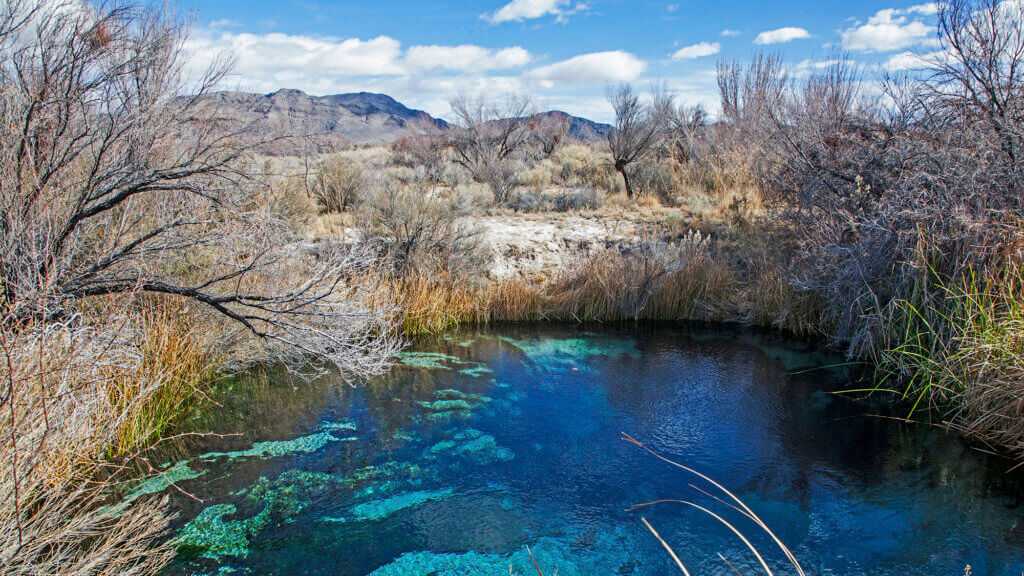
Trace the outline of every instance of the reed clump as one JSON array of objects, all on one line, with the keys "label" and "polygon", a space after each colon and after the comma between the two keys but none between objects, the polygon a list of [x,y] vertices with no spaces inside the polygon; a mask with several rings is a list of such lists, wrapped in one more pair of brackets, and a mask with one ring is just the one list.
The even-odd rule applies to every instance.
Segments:
[{"label": "reed clump", "polygon": [[169,520],[163,499],[144,499],[116,514],[105,508],[119,480],[156,473],[156,464],[149,461],[150,450],[172,431],[213,374],[214,358],[197,337],[199,328],[186,328],[174,309],[158,302],[126,307],[122,301],[87,302],[88,314],[60,323],[22,325],[15,330],[7,317],[0,324],[3,392],[0,398],[0,425],[6,431],[0,447],[0,455],[9,467],[0,478],[0,491],[6,498],[0,509],[0,565],[14,574],[117,575],[121,574],[156,575],[174,551],[163,539]]},{"label": "reed clump", "polygon": [[813,332],[814,296],[799,292],[785,281],[784,272],[769,266],[745,272],[714,251],[710,237],[693,231],[675,242],[652,237],[603,250],[567,265],[565,270],[551,279],[518,277],[488,281],[472,280],[451,275],[410,275],[383,283],[384,294],[376,305],[393,304],[398,311],[405,334],[434,333],[465,324],[544,321],[620,323],[645,322],[733,322],[768,326],[806,334]]},{"label": "reed clump", "polygon": [[134,453],[173,432],[204,397],[226,359],[213,353],[216,348],[211,335],[218,331],[205,323],[195,321],[198,314],[188,306],[177,302],[158,301],[147,303],[137,314],[136,322],[141,333],[137,369],[111,374],[110,400],[117,410],[128,411],[131,415],[117,431],[117,439],[107,450],[109,456],[115,458]]},{"label": "reed clump", "polygon": [[882,376],[880,388],[891,389],[908,402],[910,415],[938,407],[943,422],[971,436],[1011,451],[1019,457],[1024,456],[1024,304],[1021,290],[1024,285],[1024,268],[1015,257],[998,270],[987,273],[969,271],[957,278],[944,278],[931,269],[926,270],[909,298],[895,300],[885,311],[883,322],[887,329],[882,334],[876,361]]}]

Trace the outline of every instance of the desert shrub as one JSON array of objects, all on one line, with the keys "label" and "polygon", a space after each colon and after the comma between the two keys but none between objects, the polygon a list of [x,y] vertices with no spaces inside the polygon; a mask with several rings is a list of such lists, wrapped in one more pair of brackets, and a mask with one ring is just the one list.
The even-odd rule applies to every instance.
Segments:
[{"label": "desert shrub", "polygon": [[603,191],[609,194],[617,193],[622,190],[622,182],[613,165],[608,155],[600,152],[589,146],[578,144],[572,144],[557,150],[551,159],[554,166],[555,181],[563,186],[572,187],[588,187]]},{"label": "desert shrub", "polygon": [[678,189],[672,159],[637,162],[630,169],[630,179],[635,190],[639,194],[645,194],[652,195],[665,205],[671,204],[671,199]]},{"label": "desert shrub", "polygon": [[597,210],[605,204],[605,196],[602,192],[588,188],[572,188],[543,191],[532,188],[520,188],[513,194],[508,206],[518,212],[528,213],[549,212],[564,212],[590,210]]},{"label": "desert shrub", "polygon": [[486,263],[488,252],[482,244],[482,232],[470,220],[477,210],[468,197],[453,191],[442,191],[423,181],[400,183],[384,178],[370,188],[364,196],[359,211],[361,226],[360,234],[364,242],[374,247],[382,254],[392,271],[398,275],[448,273],[469,278],[479,276]]},{"label": "desert shrub", "polygon": [[519,176],[518,185],[527,187],[543,189],[552,185],[554,166],[550,160],[546,159],[532,165]]},{"label": "desert shrub", "polygon": [[410,168],[418,168],[422,170],[422,177],[431,182],[442,182],[448,161],[446,153],[447,149],[447,139],[440,129],[431,122],[419,122],[410,126],[405,135],[392,144],[391,149],[394,155],[394,160],[397,164]]},{"label": "desert shrub", "polygon": [[551,206],[553,211],[558,212],[580,211],[587,210],[598,210],[604,205],[605,199],[605,194],[595,189],[587,188],[574,188],[572,189],[564,189],[557,191],[551,195]]},{"label": "desert shrub", "polygon": [[540,190],[533,188],[520,188],[512,194],[507,206],[517,212],[528,213],[544,212],[548,210],[550,205],[548,201],[548,197]]},{"label": "desert shrub", "polygon": [[366,176],[362,167],[358,162],[350,158],[339,154],[330,156],[321,160],[317,163],[315,176],[311,179],[310,188],[310,194],[319,207],[322,213],[334,213],[346,211],[355,205],[366,186]]}]

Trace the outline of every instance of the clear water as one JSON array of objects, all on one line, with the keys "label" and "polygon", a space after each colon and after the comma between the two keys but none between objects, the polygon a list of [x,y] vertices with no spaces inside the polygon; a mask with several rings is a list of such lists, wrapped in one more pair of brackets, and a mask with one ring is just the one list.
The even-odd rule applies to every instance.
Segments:
[{"label": "clear water", "polygon": [[524,548],[528,545],[546,575],[661,575],[679,572],[640,521],[645,516],[695,574],[736,574],[717,554],[745,575],[764,574],[742,542],[714,519],[675,503],[629,512],[630,505],[660,499],[687,499],[713,510],[745,532],[778,574],[793,574],[781,553],[748,520],[690,486],[708,486],[620,439],[625,431],[660,452],[721,482],[749,505],[797,555],[808,574],[960,576],[970,564],[975,575],[1020,576],[1024,571],[1024,518],[1019,475],[1006,473],[1007,465],[936,429],[879,418],[886,406],[828,394],[853,385],[843,369],[825,368],[837,361],[800,343],[734,330],[589,331],[549,326],[459,333],[418,343],[391,375],[355,389],[331,378],[308,384],[273,373],[225,382],[214,396],[224,407],[196,418],[195,429],[236,436],[202,438],[169,459],[167,475],[133,487],[132,496],[165,492],[180,515],[175,527],[181,554],[167,574],[480,576],[536,573]]}]

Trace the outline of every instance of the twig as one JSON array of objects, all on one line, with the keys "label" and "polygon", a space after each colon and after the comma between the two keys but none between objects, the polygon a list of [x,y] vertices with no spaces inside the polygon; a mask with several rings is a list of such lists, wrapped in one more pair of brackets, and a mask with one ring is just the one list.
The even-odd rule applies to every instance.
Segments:
[{"label": "twig", "polygon": [[667,551],[680,569],[686,576],[691,576],[689,572],[674,551],[644,517],[641,517],[642,522]]},{"label": "twig", "polygon": [[536,560],[532,554],[530,550],[529,546],[526,546],[526,549],[531,560],[540,576],[544,576],[544,575]]}]

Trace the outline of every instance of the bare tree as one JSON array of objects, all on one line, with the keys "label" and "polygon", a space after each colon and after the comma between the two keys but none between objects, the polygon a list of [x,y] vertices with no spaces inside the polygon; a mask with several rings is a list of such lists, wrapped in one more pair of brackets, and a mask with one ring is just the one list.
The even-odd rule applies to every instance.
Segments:
[{"label": "bare tree", "polygon": [[615,87],[608,87],[605,96],[615,111],[615,125],[608,135],[608,141],[615,168],[622,176],[628,197],[632,198],[634,194],[627,170],[630,165],[645,156],[657,143],[660,136],[664,97],[656,96],[654,103],[648,104],[643,103],[633,87],[626,82]]},{"label": "bare tree", "polygon": [[1024,3],[993,0],[954,0],[938,4],[938,33],[942,50],[921,58],[931,75],[919,87],[930,118],[948,118],[967,121],[975,136],[969,142],[983,147],[998,160],[988,168],[997,170],[1007,178],[1008,193],[1019,197],[1024,180],[1024,166],[1021,161],[1024,154]]},{"label": "bare tree", "polygon": [[13,33],[0,34],[4,42],[0,78],[0,120],[7,127],[0,136],[0,284],[5,309],[21,321],[67,319],[80,299],[142,291],[190,299],[230,318],[282,353],[286,350],[327,359],[348,375],[381,366],[389,346],[375,346],[362,334],[381,331],[383,317],[368,312],[341,290],[351,276],[370,263],[369,256],[338,247],[324,247],[318,254],[302,253],[277,217],[253,201],[258,184],[249,174],[251,147],[238,144],[237,131],[227,130],[215,111],[198,103],[230,70],[230,60],[221,57],[209,72],[192,83],[184,79],[182,45],[188,28],[170,11],[125,4],[94,8],[75,2],[19,0],[13,4],[36,7],[33,19]]},{"label": "bare tree", "polygon": [[530,98],[522,95],[509,94],[501,102],[494,102],[481,98],[473,99],[465,95],[453,98],[450,103],[458,125],[450,133],[450,142],[456,156],[456,162],[465,167],[476,180],[489,185],[496,203],[503,204],[508,201],[525,166],[526,155],[531,144],[535,142],[535,132],[539,124],[535,116],[533,103]]},{"label": "bare tree", "polygon": [[531,129],[536,143],[532,148],[538,152],[541,157],[550,157],[564,142],[569,133],[571,126],[571,119],[567,114],[560,112],[552,112],[545,114],[540,114],[533,117]]},{"label": "bare tree", "polygon": [[387,310],[373,310],[363,303],[359,274],[376,262],[372,252],[331,243],[303,248],[284,221],[265,203],[252,169],[258,162],[215,108],[198,103],[229,71],[230,60],[221,58],[207,74],[189,83],[182,50],[188,24],[167,7],[123,3],[97,4],[68,0],[10,0],[0,5],[0,196],[0,494],[0,564],[5,574],[155,575],[173,552],[163,538],[168,521],[160,499],[143,500],[118,513],[101,507],[111,496],[112,477],[119,471],[158,473],[137,444],[114,463],[109,457],[120,438],[130,436],[154,398],[173,378],[148,367],[150,340],[140,316],[141,301],[182,303],[190,324],[209,315],[230,320],[234,344],[259,343],[267,360],[281,359],[305,366],[309,357],[318,358],[350,378],[382,371],[396,345]]}]

